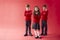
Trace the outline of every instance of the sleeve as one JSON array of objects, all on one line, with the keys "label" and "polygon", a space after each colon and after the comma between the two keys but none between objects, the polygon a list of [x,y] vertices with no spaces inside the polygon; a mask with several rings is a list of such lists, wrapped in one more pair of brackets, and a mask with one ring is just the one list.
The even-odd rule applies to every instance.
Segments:
[{"label": "sleeve", "polygon": [[41,19],[41,15],[40,13],[40,17]]},{"label": "sleeve", "polygon": [[46,14],[48,20],[48,10],[47,12],[47,16]]},{"label": "sleeve", "polygon": [[30,13],[32,16],[32,11]]},{"label": "sleeve", "polygon": [[24,16],[26,16],[26,10],[24,13]]},{"label": "sleeve", "polygon": [[47,17],[48,15],[48,10],[47,12]]},{"label": "sleeve", "polygon": [[40,17],[41,19],[43,15],[43,12],[41,12]]}]

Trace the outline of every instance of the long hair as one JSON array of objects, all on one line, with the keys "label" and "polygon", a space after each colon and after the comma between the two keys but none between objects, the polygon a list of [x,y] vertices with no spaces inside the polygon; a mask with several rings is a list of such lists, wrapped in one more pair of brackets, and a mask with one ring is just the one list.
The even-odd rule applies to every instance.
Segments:
[{"label": "long hair", "polygon": [[34,14],[35,16],[37,12],[38,14],[36,15],[40,15],[40,11],[39,7],[37,6],[34,7],[35,10],[35,8],[36,7],[38,8],[38,11],[36,11],[34,10]]}]

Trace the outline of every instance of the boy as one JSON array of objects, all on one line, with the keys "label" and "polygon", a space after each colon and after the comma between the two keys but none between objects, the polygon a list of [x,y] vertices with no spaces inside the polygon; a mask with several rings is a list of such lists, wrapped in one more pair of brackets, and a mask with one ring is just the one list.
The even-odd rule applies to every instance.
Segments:
[{"label": "boy", "polygon": [[43,10],[41,15],[42,17],[42,31],[41,35],[47,35],[47,23],[48,11],[46,5],[43,5]]},{"label": "boy", "polygon": [[28,36],[28,32],[29,30],[29,35],[32,36],[31,29],[31,21],[32,11],[30,9],[30,5],[28,4],[27,3],[26,8],[25,13],[24,13],[26,25],[26,32],[24,36]]}]

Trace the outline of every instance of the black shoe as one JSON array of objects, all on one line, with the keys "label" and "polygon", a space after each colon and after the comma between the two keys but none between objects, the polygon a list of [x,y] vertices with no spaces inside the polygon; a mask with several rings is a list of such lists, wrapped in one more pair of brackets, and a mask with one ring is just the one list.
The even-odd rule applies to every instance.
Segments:
[{"label": "black shoe", "polygon": [[48,34],[46,33],[43,35],[46,36]]},{"label": "black shoe", "polygon": [[40,37],[37,37],[39,36],[35,37],[36,39]]},{"label": "black shoe", "polygon": [[32,36],[33,36],[31,32],[29,35]]},{"label": "black shoe", "polygon": [[48,34],[46,33],[45,33],[46,35]]},{"label": "black shoe", "polygon": [[24,36],[28,36],[28,34],[24,34]]},{"label": "black shoe", "polygon": [[42,32],[41,35],[44,35]]},{"label": "black shoe", "polygon": [[42,37],[38,36],[39,39],[42,39],[40,38]]}]

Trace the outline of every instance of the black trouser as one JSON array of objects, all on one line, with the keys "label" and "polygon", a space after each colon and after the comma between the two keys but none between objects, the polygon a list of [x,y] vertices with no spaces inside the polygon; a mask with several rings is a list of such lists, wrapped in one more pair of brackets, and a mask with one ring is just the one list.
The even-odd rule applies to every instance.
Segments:
[{"label": "black trouser", "polygon": [[29,31],[29,34],[31,34],[31,21],[26,21],[26,35]]},{"label": "black trouser", "polygon": [[47,34],[47,21],[43,20],[42,21],[42,34]]}]

